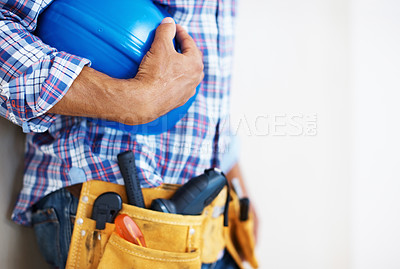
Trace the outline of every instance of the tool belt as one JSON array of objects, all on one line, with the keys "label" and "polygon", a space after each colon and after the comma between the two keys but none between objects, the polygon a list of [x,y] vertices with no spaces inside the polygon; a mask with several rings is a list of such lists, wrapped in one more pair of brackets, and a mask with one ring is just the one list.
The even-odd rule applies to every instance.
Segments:
[{"label": "tool belt", "polygon": [[[191,215],[169,214],[128,205],[125,186],[106,182],[93,180],[84,183],[82,187],[66,268],[141,268],[169,268],[200,268],[202,263],[213,263],[217,261],[220,253],[226,248],[239,266],[243,268],[242,259],[247,261],[255,268],[259,267],[254,253],[253,218],[251,212],[249,219],[245,221],[239,221],[239,200],[232,190],[229,210],[229,227],[223,227],[223,208],[225,204],[227,195],[226,186],[210,205],[206,207],[201,215]],[[132,244],[115,233],[115,224],[107,222],[104,230],[96,230],[96,221],[91,219],[93,204],[97,197],[106,192],[117,192],[123,200],[122,210],[118,213],[128,215],[134,220],[144,235],[147,247]],[[181,185],[164,184],[155,188],[143,188],[142,192],[147,209],[153,200],[158,198],[169,199]]]}]

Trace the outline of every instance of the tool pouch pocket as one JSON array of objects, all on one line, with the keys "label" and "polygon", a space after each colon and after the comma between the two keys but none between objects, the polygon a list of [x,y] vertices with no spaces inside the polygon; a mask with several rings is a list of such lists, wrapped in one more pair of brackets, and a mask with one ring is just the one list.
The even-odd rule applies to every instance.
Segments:
[{"label": "tool pouch pocket", "polygon": [[99,268],[200,268],[201,264],[199,251],[201,228],[203,221],[203,216],[186,216],[175,214],[168,214],[124,204],[120,213],[129,215],[136,223],[140,228],[145,237],[147,247],[142,247],[131,243],[123,239],[113,232],[106,246],[98,267]]},{"label": "tool pouch pocket", "polygon": [[230,253],[240,267],[243,267],[242,260],[247,261],[254,269],[259,267],[255,252],[254,220],[254,216],[252,212],[249,212],[249,218],[245,221],[240,220],[240,203],[238,198],[235,192],[231,191],[231,202],[229,208],[229,226],[227,230],[226,236],[226,240],[227,248]]},{"label": "tool pouch pocket", "polygon": [[[194,216],[164,213],[128,205],[124,186],[100,181],[88,181],[83,184],[68,257],[67,268],[200,268],[204,257],[212,262],[216,261],[218,254],[225,246],[222,230],[223,222],[221,216],[208,221],[208,212],[212,212],[216,202],[223,204],[226,196],[226,191],[217,197],[213,203],[206,207],[203,214]],[[97,197],[104,192],[115,192],[119,194],[124,202],[120,214],[126,214],[134,220],[144,235],[146,243],[146,247],[135,245],[118,236],[115,232],[115,225],[107,222],[104,230],[96,230],[96,223],[91,218],[93,204]],[[181,185],[165,184],[156,188],[142,189],[145,202],[147,209],[153,200],[158,198],[169,199]],[[204,240],[205,233],[208,229],[207,237],[214,236],[217,240],[218,250],[206,256],[201,252],[204,247],[204,242],[209,240]],[[219,220],[217,225],[215,220]]]},{"label": "tool pouch pocket", "polygon": [[99,264],[98,268],[108,269],[111,268],[158,268],[162,269],[173,268],[200,268],[201,266],[199,251],[198,250],[190,253],[186,253],[167,251],[163,251],[149,248],[145,248],[131,243],[120,237],[114,232],[109,239],[102,258]]}]

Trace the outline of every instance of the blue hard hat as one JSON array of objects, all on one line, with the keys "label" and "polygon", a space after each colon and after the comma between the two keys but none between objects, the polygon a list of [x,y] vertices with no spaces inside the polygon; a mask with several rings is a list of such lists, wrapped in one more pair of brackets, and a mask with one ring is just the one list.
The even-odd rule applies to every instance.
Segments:
[{"label": "blue hard hat", "polygon": [[[38,26],[35,33],[47,44],[56,48],[61,51],[65,51],[91,60],[93,68],[112,77],[122,79],[131,78],[135,76],[142,59],[149,49],[154,38],[155,30],[163,19],[169,15],[162,7],[157,5],[150,0],[120,0],[116,2],[101,0],[55,0],[39,17]],[[198,87],[195,95],[188,100],[183,106],[174,109],[154,121],[144,124],[131,126],[115,122],[97,119],[90,119],[98,124],[141,134],[155,134],[163,132],[171,128],[184,116],[194,100],[198,92]]]}]

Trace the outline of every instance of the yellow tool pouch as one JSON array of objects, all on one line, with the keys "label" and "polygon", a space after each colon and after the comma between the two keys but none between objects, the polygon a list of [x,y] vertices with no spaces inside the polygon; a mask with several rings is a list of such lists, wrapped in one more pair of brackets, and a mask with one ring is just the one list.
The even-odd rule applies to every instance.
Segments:
[{"label": "yellow tool pouch", "polygon": [[[241,265],[240,258],[236,251],[237,247],[230,238],[236,231],[223,226],[223,215],[220,210],[226,202],[227,188],[225,187],[212,203],[204,209],[203,214],[194,216],[190,215],[169,214],[128,205],[124,186],[100,181],[88,181],[83,184],[78,207],[66,268],[141,268],[156,268],[160,269],[167,268],[200,268],[202,263],[212,263],[217,261],[219,253],[226,247],[229,252],[234,252],[235,260]],[[115,192],[119,194],[124,202],[120,214],[127,214],[134,220],[144,235],[147,247],[143,247],[133,244],[118,236],[115,231],[115,225],[107,222],[104,230],[96,230],[96,221],[91,219],[93,204],[97,197],[106,192]],[[181,185],[165,184],[155,188],[142,188],[146,208],[150,206],[152,200],[159,198],[169,199]]]},{"label": "yellow tool pouch", "polygon": [[243,268],[242,260],[247,261],[254,269],[259,267],[255,252],[254,220],[254,214],[250,211],[248,220],[242,221],[240,219],[240,203],[238,198],[235,192],[231,191],[231,201],[229,207],[229,225],[227,228],[227,232],[225,237],[226,241],[226,247],[229,252],[241,268]]}]

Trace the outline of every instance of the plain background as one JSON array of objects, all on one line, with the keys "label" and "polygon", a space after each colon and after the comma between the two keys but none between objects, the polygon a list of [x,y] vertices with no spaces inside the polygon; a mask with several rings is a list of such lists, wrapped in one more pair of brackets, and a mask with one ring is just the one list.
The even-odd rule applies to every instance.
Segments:
[{"label": "plain background", "polygon": [[[400,112],[400,2],[392,0],[351,0],[253,1],[247,0],[240,3],[232,107],[233,122],[242,138],[242,164],[254,202],[258,209],[262,222],[259,252],[262,268],[281,269],[288,268],[303,269],[400,269],[400,174],[399,170],[400,134],[399,120]],[[291,116],[317,115],[317,131],[315,135],[299,134],[298,127],[293,130]],[[309,120],[297,120],[306,132]]]},{"label": "plain background", "polygon": [[[261,222],[258,252],[261,268],[282,269],[400,269],[400,178],[399,165],[400,109],[398,103],[400,99],[400,2],[393,0],[269,0],[265,1],[243,0],[239,2],[233,88],[231,127],[241,139],[241,161],[253,202],[258,210]],[[46,268],[36,248],[31,230],[13,225],[9,219],[10,212],[21,184],[23,157],[23,136],[20,129],[0,118],[0,136],[2,144],[0,148],[0,232],[2,240],[0,244],[0,268]]]}]

